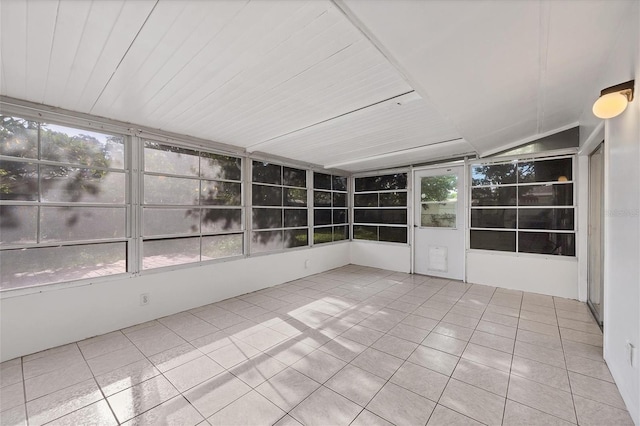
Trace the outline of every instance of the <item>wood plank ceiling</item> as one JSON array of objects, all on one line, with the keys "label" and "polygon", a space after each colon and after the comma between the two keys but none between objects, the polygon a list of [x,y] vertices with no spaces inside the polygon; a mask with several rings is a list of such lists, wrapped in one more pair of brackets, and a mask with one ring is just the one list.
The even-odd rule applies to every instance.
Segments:
[{"label": "wood plank ceiling", "polygon": [[[607,49],[615,40],[615,28],[630,3],[622,1],[588,3],[532,1],[514,2],[441,2],[344,0],[336,4],[327,0],[295,1],[101,0],[3,0],[0,4],[0,91],[1,95],[174,132],[314,164],[352,171],[396,166],[475,152],[485,153],[530,136],[563,128],[576,123]],[[592,35],[580,21],[584,16],[598,18],[601,36]]]}]

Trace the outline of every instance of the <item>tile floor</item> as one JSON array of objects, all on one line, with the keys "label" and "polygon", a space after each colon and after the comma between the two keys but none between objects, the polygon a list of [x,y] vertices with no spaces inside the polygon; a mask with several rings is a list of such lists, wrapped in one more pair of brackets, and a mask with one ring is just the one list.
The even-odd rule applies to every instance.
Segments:
[{"label": "tile floor", "polygon": [[338,269],[49,350],[1,363],[1,425],[62,425],[173,425],[369,425],[533,424],[633,425],[602,356],[602,334],[582,302],[350,265]]}]

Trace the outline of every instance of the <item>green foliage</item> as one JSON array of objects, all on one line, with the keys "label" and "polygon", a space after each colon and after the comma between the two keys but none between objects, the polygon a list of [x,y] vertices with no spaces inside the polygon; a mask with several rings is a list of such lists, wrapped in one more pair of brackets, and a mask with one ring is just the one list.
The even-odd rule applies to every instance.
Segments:
[{"label": "green foliage", "polygon": [[444,175],[440,176],[434,176],[421,179],[421,195],[422,201],[445,201],[451,199],[455,199],[457,196],[457,175]]},{"label": "green foliage", "polygon": [[[40,196],[55,187],[60,194],[55,199],[65,202],[79,202],[98,195],[102,189],[102,182],[109,171],[76,166],[83,166],[107,168],[111,166],[113,153],[119,154],[112,148],[121,144],[121,137],[108,137],[105,144],[92,136],[83,134],[71,135],[47,128],[45,124],[7,116],[0,116],[0,154],[18,159],[40,159],[64,164],[38,166],[34,163],[8,160],[0,163],[0,198],[4,200],[38,201]],[[13,223],[19,227],[19,217],[5,217],[5,223]],[[14,215],[11,209],[3,209],[3,215]],[[75,225],[78,221],[72,217],[67,226]]]}]

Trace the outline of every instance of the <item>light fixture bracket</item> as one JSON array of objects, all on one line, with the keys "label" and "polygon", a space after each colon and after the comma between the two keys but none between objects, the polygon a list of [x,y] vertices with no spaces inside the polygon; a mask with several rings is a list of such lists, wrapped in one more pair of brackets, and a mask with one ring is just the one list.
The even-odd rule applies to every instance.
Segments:
[{"label": "light fixture bracket", "polygon": [[610,93],[615,93],[617,92],[623,95],[627,98],[628,102],[632,101],[634,97],[634,88],[635,80],[631,80],[626,82],[606,88],[602,90],[600,96],[603,96]]}]

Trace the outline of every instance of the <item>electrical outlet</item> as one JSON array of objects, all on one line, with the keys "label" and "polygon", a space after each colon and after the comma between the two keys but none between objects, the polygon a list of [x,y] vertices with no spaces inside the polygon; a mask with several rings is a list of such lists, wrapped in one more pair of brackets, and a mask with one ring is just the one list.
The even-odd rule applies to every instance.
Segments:
[{"label": "electrical outlet", "polygon": [[144,293],[140,295],[140,304],[141,306],[148,305],[150,300],[149,294],[148,293]]}]

